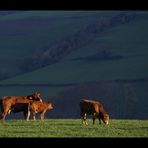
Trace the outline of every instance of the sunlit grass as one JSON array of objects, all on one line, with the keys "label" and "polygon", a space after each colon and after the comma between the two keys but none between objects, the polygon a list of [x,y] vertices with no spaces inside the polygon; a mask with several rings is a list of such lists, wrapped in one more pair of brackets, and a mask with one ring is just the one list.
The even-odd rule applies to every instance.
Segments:
[{"label": "sunlit grass", "polygon": [[40,120],[34,121],[17,120],[6,120],[5,122],[1,122],[0,125],[0,137],[59,137],[57,138],[66,137],[148,137],[148,120],[110,120],[110,124],[108,125],[103,124],[103,122],[100,126],[98,122],[97,121],[95,125],[92,124],[92,120],[88,120],[89,125],[87,126],[82,125],[80,119],[47,119],[42,122]]}]

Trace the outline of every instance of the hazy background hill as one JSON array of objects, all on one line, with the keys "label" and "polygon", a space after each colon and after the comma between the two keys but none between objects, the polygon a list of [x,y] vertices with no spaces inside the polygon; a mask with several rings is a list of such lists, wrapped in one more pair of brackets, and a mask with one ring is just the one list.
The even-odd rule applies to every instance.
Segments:
[{"label": "hazy background hill", "polygon": [[55,108],[47,114],[47,118],[79,118],[79,101],[84,98],[88,98],[101,101],[105,108],[110,114],[111,118],[130,118],[147,119],[148,93],[148,65],[148,44],[147,40],[148,32],[147,28],[148,24],[148,12],[140,11],[55,11],[0,11],[0,33],[1,31],[0,41],[0,95],[27,95],[36,90],[40,90],[43,98],[51,100],[54,104]]}]

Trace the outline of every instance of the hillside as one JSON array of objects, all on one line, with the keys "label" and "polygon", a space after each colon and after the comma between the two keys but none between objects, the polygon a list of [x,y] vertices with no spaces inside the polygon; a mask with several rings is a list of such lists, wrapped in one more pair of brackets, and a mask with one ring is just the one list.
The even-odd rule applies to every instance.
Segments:
[{"label": "hillside", "polygon": [[0,23],[1,39],[0,45],[1,51],[1,64],[0,79],[5,79],[41,68],[50,64],[52,64],[58,61],[69,54],[69,53],[82,47],[86,44],[90,44],[90,42],[94,39],[96,35],[108,28],[124,23],[128,22],[135,17],[135,12],[130,13],[126,12],[119,12],[117,13],[108,11],[104,12],[98,11],[66,11],[22,11],[1,11]]},{"label": "hillside", "polygon": [[[147,107],[148,103],[147,99],[148,95],[147,89],[148,85],[148,70],[147,66],[148,60],[148,45],[146,36],[148,35],[147,27],[148,25],[148,13],[128,12],[110,12],[108,11],[82,12],[77,11],[68,13],[64,12],[44,12],[43,14],[38,12],[24,12],[1,18],[2,23],[9,20],[13,25],[12,21],[21,20],[22,26],[27,18],[28,25],[29,24],[35,23],[42,19],[41,25],[31,28],[29,27],[22,31],[27,35],[15,36],[11,38],[15,40],[20,38],[20,42],[16,47],[16,42],[13,42],[14,46],[13,52],[17,54],[20,58],[17,68],[21,71],[20,75],[4,80],[0,80],[1,95],[27,95],[36,89],[41,91],[43,98],[51,100],[55,105],[55,109],[50,112],[50,117],[55,118],[79,118],[79,101],[83,98],[90,98],[100,100],[111,114],[111,118],[130,118],[147,119]],[[2,50],[1,56],[6,59],[10,57],[6,54],[11,48],[7,47],[8,50]],[[8,59],[8,65],[13,69],[16,65],[11,62],[12,61],[18,63],[18,61],[12,60],[15,56],[9,61]],[[6,37],[3,43],[5,43],[8,36],[4,31],[3,33]],[[5,62],[2,66],[7,67]],[[21,46],[21,51],[17,47]],[[26,34],[29,30],[30,35]],[[2,44],[1,42],[0,47],[2,49]],[[36,14],[40,14],[38,18]],[[48,17],[50,21],[46,21]],[[15,30],[12,27],[12,32]],[[31,40],[29,41],[29,35]]]},{"label": "hillside", "polygon": [[[23,64],[28,58],[33,57],[37,54],[43,51],[50,46],[63,38],[73,34],[81,28],[86,24],[92,21],[96,20],[97,17],[101,15],[99,12],[93,11],[95,12],[67,11],[68,12],[62,11],[20,11],[16,12],[12,11],[0,11],[1,16],[0,17],[0,30],[1,34],[0,41],[0,47],[1,51],[0,58],[0,68],[1,66],[0,75],[0,79],[4,79],[12,77],[21,74],[26,73],[25,65]],[[106,16],[106,14],[103,15]]]}]

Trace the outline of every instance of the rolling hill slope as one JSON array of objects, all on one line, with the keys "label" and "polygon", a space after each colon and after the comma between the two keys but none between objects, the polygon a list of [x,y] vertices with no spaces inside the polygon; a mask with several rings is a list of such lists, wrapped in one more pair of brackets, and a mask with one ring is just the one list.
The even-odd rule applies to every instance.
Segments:
[{"label": "rolling hill slope", "polygon": [[[30,34],[32,41],[22,45],[22,42],[18,44],[23,47],[22,52],[20,50],[20,55],[23,54],[23,59],[38,62],[33,65],[30,63],[31,67],[36,66],[34,71],[28,72],[23,74],[12,78],[0,81],[1,95],[18,94],[18,92],[24,95],[31,92],[35,89],[39,89],[45,99],[49,99],[53,101],[55,105],[55,110],[51,111],[49,117],[58,118],[79,118],[79,101],[83,98],[90,98],[100,100],[111,114],[111,118],[138,118],[143,119],[147,118],[147,108],[148,102],[146,98],[148,97],[147,89],[148,83],[148,69],[147,65],[148,61],[148,51],[147,49],[148,45],[146,36],[148,35],[147,27],[148,25],[148,13],[143,13],[141,14],[137,12],[137,16],[132,19],[128,20],[128,17],[124,17],[124,13],[116,12],[89,12],[85,13],[79,12],[72,12],[67,14],[66,12],[55,12],[39,15],[40,19],[42,19],[44,23],[40,27],[40,31],[38,27],[30,29],[31,33]],[[53,50],[55,55],[53,63],[47,63],[50,61],[45,62],[45,58],[40,59],[44,54],[49,55]],[[30,21],[30,25],[33,20],[39,22],[35,19],[36,13],[32,12],[26,12],[16,16],[16,18],[24,16],[26,20],[26,13],[33,17]],[[88,27],[93,24],[100,19],[103,24],[99,28],[93,29]],[[62,42],[67,41],[67,45],[72,45],[70,52],[66,47],[61,50],[55,45],[60,45],[64,47]],[[77,44],[69,44],[74,40],[75,33],[82,37],[77,40]],[[45,23],[48,17],[53,17],[54,21],[49,26]],[[87,30],[88,38],[82,35]],[[58,49],[62,52],[60,56],[58,56]],[[19,48],[15,48],[15,52],[17,52]],[[24,40],[24,35],[22,35],[22,41]],[[9,16],[9,20],[14,18]],[[34,48],[37,53],[34,54]],[[13,45],[17,45],[15,41]],[[28,56],[29,50],[31,54]],[[55,57],[59,57],[55,61]],[[49,34],[48,29],[50,30],[50,36]],[[24,65],[29,66],[29,63]],[[99,31],[100,28],[104,30]],[[26,39],[29,37],[27,34]],[[104,19],[101,18],[102,15]]]},{"label": "rolling hill slope", "polygon": [[90,12],[76,11],[66,11],[68,12],[62,11],[26,11],[10,12],[0,11],[1,16],[0,17],[0,30],[1,34],[0,39],[0,47],[1,51],[0,58],[0,65],[1,69],[0,74],[0,79],[4,79],[12,77],[16,75],[22,74],[26,72],[24,69],[23,62],[28,58],[32,57],[34,54],[39,53],[63,38],[73,34],[81,28],[86,24],[90,22],[94,21],[102,14],[105,16],[112,15],[109,13],[102,13],[95,11]]}]

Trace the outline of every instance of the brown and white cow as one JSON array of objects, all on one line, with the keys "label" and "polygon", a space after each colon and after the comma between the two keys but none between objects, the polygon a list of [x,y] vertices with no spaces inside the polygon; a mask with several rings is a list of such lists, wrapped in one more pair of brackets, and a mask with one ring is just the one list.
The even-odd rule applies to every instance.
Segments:
[{"label": "brown and white cow", "polygon": [[82,124],[88,125],[87,121],[86,120],[87,115],[93,115],[93,124],[95,124],[95,119],[98,118],[99,120],[99,124],[101,124],[101,120],[106,124],[110,123],[109,122],[109,114],[104,110],[103,106],[99,101],[89,100],[83,99],[85,100],[81,100],[80,103],[80,114],[82,118]]},{"label": "brown and white cow", "polygon": [[30,103],[29,107],[27,120],[29,120],[30,114],[31,112],[33,116],[33,120],[36,120],[36,116],[35,118],[36,113],[40,113],[40,118],[42,122],[44,119],[44,115],[47,111],[48,110],[54,109],[53,108],[53,104],[49,101],[44,101],[40,102],[38,101],[34,101]]},{"label": "brown and white cow", "polygon": [[2,120],[5,120],[6,117],[11,111],[15,113],[18,112],[24,112],[25,118],[27,118],[28,108],[27,110],[28,106],[28,103],[33,102],[35,100],[39,102],[42,102],[42,100],[40,96],[40,92],[37,91],[35,92],[31,95],[27,96],[3,96],[1,100],[0,101],[1,117]]}]

